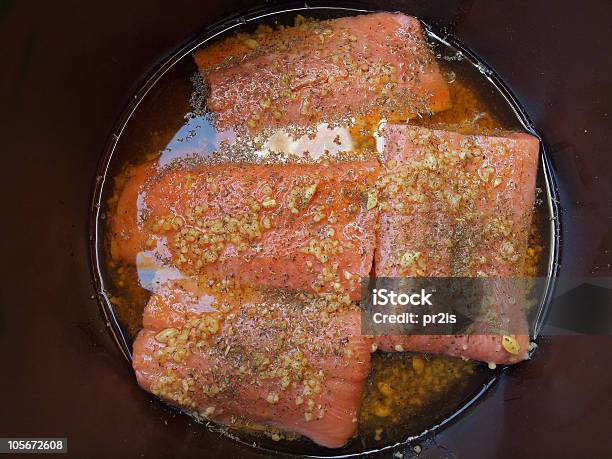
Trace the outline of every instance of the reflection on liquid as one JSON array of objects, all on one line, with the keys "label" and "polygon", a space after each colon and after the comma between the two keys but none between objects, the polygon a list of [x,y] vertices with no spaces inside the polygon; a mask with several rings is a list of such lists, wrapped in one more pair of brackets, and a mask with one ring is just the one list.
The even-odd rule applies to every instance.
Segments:
[{"label": "reflection on liquid", "polygon": [[[266,158],[272,154],[317,159],[324,155],[336,155],[354,150],[355,146],[348,126],[331,126],[327,123],[322,123],[317,125],[315,129],[300,135],[292,132],[288,129],[276,129],[262,133],[252,138],[251,143],[262,147],[254,151],[254,156],[261,158]],[[230,144],[236,140],[237,134],[231,129],[219,131],[215,129],[209,115],[189,116],[186,122],[178,130],[162,151],[158,161],[159,167],[166,166],[174,162],[187,159],[203,159],[220,150],[224,143]]]},{"label": "reflection on liquid", "polygon": [[316,131],[295,138],[285,130],[279,129],[266,140],[262,148],[255,153],[259,156],[266,157],[272,152],[280,154],[317,159],[324,154],[337,155],[342,152],[350,151],[354,149],[353,141],[348,127],[333,127],[326,123],[317,124]]},{"label": "reflection on liquid", "polygon": [[137,256],[137,265],[138,279],[141,287],[152,293],[158,292],[161,285],[169,281],[181,279],[186,277],[176,268],[165,264],[160,261],[159,253],[145,252],[140,252]]},{"label": "reflection on liquid", "polygon": [[192,116],[188,113],[187,120],[178,130],[162,151],[159,160],[159,166],[163,167],[175,161],[192,157],[195,155],[207,156],[218,149],[221,141],[231,139],[231,133],[217,133],[211,122],[209,115]]}]

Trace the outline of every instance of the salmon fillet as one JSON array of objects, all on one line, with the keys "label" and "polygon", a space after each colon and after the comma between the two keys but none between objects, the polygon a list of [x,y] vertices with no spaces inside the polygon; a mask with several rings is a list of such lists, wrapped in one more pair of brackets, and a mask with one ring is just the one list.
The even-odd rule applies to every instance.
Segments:
[{"label": "salmon fillet", "polygon": [[343,302],[360,297],[360,277],[369,275],[373,257],[377,210],[368,204],[368,196],[374,188],[379,169],[378,162],[372,160],[330,164],[292,164],[286,165],[228,164],[204,165],[189,169],[169,169],[155,174],[153,165],[143,166],[134,171],[120,195],[113,223],[112,257],[134,264],[139,251],[148,250],[157,257],[186,273],[204,275],[219,279],[230,276],[249,286],[318,292],[335,292]]},{"label": "salmon fillet", "polygon": [[[383,170],[379,193],[380,227],[375,255],[375,272],[377,277],[429,276],[436,277],[471,277],[476,276],[506,278],[522,275],[534,200],[539,147],[538,139],[528,134],[510,133],[497,136],[473,135],[406,125],[387,125],[384,132],[385,149],[382,155]],[[506,305],[499,306],[520,316],[511,318],[515,323],[513,329],[526,331],[510,337],[478,335],[466,336],[393,336],[377,338],[378,347],[383,350],[405,350],[440,353],[497,363],[511,363],[526,358],[529,341],[526,320],[519,306]]]},{"label": "salmon fillet", "polygon": [[304,20],[295,26],[261,32],[252,38],[233,38],[228,41],[196,52],[194,57],[209,88],[207,107],[216,114],[216,120],[220,128],[255,129],[284,126],[290,124],[307,125],[365,113],[374,113],[389,118],[405,118],[419,113],[440,111],[450,107],[450,96],[446,82],[424,38],[420,22],[415,18],[399,13],[380,12],[372,14],[322,21]]},{"label": "salmon fillet", "polygon": [[370,366],[370,342],[359,335],[359,313],[356,304],[324,314],[330,304],[322,297],[269,292],[262,293],[249,289],[228,288],[220,284],[210,287],[199,286],[189,279],[167,285],[165,289],[152,297],[144,312],[143,327],[134,344],[133,365],[139,384],[146,390],[202,419],[213,419],[223,423],[254,422],[301,434],[326,447],[341,447],[355,433],[357,412]]}]

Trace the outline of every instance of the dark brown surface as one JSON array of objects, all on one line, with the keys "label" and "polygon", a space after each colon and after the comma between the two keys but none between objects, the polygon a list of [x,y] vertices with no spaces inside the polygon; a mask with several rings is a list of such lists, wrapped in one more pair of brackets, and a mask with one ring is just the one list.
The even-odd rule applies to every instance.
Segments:
[{"label": "dark brown surface", "polygon": [[[32,2],[0,1],[0,99],[3,166],[1,180],[3,201],[1,251],[3,258],[0,321],[0,346],[2,350],[0,436],[67,436],[72,457],[256,457],[255,451],[210,433],[161,407],[136,386],[131,370],[110,337],[93,296],[89,266],[88,225],[89,202],[98,159],[113,124],[133,92],[156,63],[204,25],[253,2],[241,1],[197,1],[149,2],[125,2]],[[607,1],[557,2],[545,1],[522,2],[448,1],[385,2],[386,9],[401,5],[403,10],[451,26],[461,40],[494,68],[513,90],[543,135],[558,175],[563,211],[562,275],[612,275],[612,162],[610,150],[610,113],[612,61],[609,57],[611,3]],[[612,449],[612,337],[560,337],[544,339],[534,359],[511,370],[475,409],[435,437],[435,444],[425,446],[425,457],[610,457]]]}]

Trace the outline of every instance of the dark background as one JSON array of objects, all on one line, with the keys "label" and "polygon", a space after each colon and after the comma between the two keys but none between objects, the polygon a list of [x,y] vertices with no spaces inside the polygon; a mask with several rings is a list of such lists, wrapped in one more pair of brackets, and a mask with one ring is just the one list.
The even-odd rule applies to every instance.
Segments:
[{"label": "dark background", "polygon": [[[186,417],[172,415],[137,387],[130,368],[112,341],[94,297],[89,264],[88,215],[97,162],[112,127],[130,97],[160,60],[212,21],[257,2],[242,1],[73,1],[37,2],[0,0],[0,131],[2,135],[0,181],[2,201],[0,248],[2,259],[0,297],[0,436],[68,436],[71,457],[105,457],[256,456],[251,450],[191,425]],[[370,6],[404,10],[447,28],[496,70],[524,106],[542,135],[557,174],[562,208],[562,244],[561,275],[606,276],[612,275],[612,166],[610,140],[612,9],[611,1],[440,1],[372,2]],[[479,405],[424,446],[423,457],[612,457],[612,337],[551,337],[543,339],[533,361],[513,368]]]}]

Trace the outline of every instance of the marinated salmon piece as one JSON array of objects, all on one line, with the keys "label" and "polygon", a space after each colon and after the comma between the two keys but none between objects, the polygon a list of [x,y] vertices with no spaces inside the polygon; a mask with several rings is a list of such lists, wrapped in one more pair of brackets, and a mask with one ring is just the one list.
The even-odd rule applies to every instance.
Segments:
[{"label": "marinated salmon piece", "polygon": [[355,304],[327,313],[329,303],[322,297],[269,292],[264,293],[246,289],[193,286],[191,279],[180,282],[168,285],[166,290],[152,297],[144,313],[144,327],[134,343],[133,364],[139,384],[146,390],[202,419],[212,419],[227,424],[258,423],[301,434],[326,447],[340,447],[355,433],[357,412],[370,366],[370,342],[359,335],[359,311]]},{"label": "marinated salmon piece", "polygon": [[[421,24],[417,19],[403,14],[382,12],[366,15],[322,21],[305,21],[294,27],[285,27],[277,31],[262,35],[262,44],[252,38],[241,40],[237,37],[224,45],[220,44],[195,53],[195,59],[209,88],[207,107],[216,114],[216,120],[219,128],[256,129],[284,126],[291,124],[306,125],[325,121],[330,122],[358,114],[373,113],[389,118],[406,118],[420,113],[441,111],[450,106],[449,90],[435,60],[424,39]],[[229,54],[223,67],[216,66],[224,52]]]},{"label": "marinated salmon piece", "polygon": [[[385,147],[382,156],[383,169],[379,194],[380,225],[375,256],[375,272],[378,277],[432,276],[437,277],[486,277],[509,278],[523,275],[535,190],[539,145],[538,138],[522,133],[507,133],[496,136],[470,135],[406,125],[393,124],[385,127],[384,135]],[[398,336],[377,338],[379,349],[437,352],[496,363],[512,363],[527,357],[528,342],[526,318],[519,304],[499,304],[500,309],[509,312],[513,334],[506,337],[481,335],[463,336]],[[520,298],[521,293],[508,290],[497,298]]]},{"label": "marinated salmon piece", "polygon": [[345,302],[360,297],[360,277],[369,275],[373,257],[377,211],[370,200],[379,171],[378,162],[373,160],[330,164],[305,164],[265,165],[232,163],[200,166],[189,169],[168,169],[143,182],[151,173],[146,167],[136,171],[119,198],[114,227],[113,256],[133,264],[138,251],[145,250],[186,273],[211,276],[215,278],[233,277],[250,286],[317,292],[334,292]]}]

